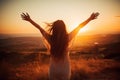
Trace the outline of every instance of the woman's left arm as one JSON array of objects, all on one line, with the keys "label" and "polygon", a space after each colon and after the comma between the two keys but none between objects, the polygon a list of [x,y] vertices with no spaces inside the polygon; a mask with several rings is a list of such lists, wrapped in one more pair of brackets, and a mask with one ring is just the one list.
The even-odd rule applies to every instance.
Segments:
[{"label": "woman's left arm", "polygon": [[38,29],[39,29],[43,36],[44,38],[45,36],[45,38],[50,44],[50,35],[39,25],[31,19],[28,13],[24,14],[26,13],[22,13],[21,15],[22,19],[29,22],[33,25]]}]

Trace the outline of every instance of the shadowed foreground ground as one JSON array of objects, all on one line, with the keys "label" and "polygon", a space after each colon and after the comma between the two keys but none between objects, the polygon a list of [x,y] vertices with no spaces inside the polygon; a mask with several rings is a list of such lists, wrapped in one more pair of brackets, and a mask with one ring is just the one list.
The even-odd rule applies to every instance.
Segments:
[{"label": "shadowed foreground ground", "polygon": [[[104,36],[100,35],[92,36],[82,36],[77,38],[76,43],[79,45],[72,48],[71,53],[76,53],[74,54],[70,54],[71,60],[71,67],[72,71],[71,80],[120,80],[120,75],[119,77],[120,71],[120,36],[119,34],[117,35],[108,35]],[[51,56],[44,54],[46,51],[46,50],[41,38],[37,37],[14,37],[16,38],[12,38],[0,39],[0,80],[48,80],[48,76],[49,58]],[[97,45],[93,43],[98,43]]]},{"label": "shadowed foreground ground", "polygon": [[[34,53],[34,54],[27,55],[23,54],[11,54],[10,56],[6,56],[6,58],[1,60],[0,69],[0,80],[49,80],[48,77],[49,58],[49,56],[47,55],[39,55]],[[95,58],[86,59],[81,57],[75,56],[73,57],[71,57],[71,63],[72,73],[71,80],[120,80],[119,73],[120,75],[120,63],[117,61],[110,59],[93,59]]]}]

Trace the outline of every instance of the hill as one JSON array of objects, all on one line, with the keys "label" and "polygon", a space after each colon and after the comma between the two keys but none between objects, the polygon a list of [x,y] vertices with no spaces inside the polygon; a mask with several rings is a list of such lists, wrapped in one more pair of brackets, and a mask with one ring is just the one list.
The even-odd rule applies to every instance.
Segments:
[{"label": "hill", "polygon": [[[120,72],[120,64],[118,60],[119,59],[120,59],[120,35],[95,35],[93,36],[80,36],[75,39],[74,43],[70,52],[71,66],[71,72],[72,72],[71,76],[71,80],[119,80],[120,78],[119,76]],[[46,54],[46,49],[44,45],[41,37],[6,37],[1,39],[0,40],[0,70],[0,80],[48,80],[48,76],[49,62],[50,58],[49,54]],[[74,52],[76,54],[71,54]]]},{"label": "hill", "polygon": [[31,52],[38,51],[45,48],[44,43],[43,45],[43,41],[41,37],[14,37],[12,38],[0,39],[0,51],[5,52],[3,51],[12,52],[18,52],[19,50],[20,53],[25,52],[23,53],[27,52],[27,53]]}]

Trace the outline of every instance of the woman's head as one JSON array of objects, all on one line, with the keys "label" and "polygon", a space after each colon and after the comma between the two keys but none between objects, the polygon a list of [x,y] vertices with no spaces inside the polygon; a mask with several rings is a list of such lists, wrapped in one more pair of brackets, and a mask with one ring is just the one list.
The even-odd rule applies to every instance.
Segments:
[{"label": "woman's head", "polygon": [[50,32],[52,32],[52,35],[59,34],[62,32],[67,33],[65,24],[62,20],[59,20],[55,21],[52,25],[51,30],[50,28]]},{"label": "woman's head", "polygon": [[66,27],[63,21],[62,20],[59,20],[55,21],[52,25],[50,30],[51,36],[51,42],[50,47],[51,45],[51,51],[50,49],[52,56],[58,57],[62,57],[60,56],[64,55],[65,50],[67,49],[68,43],[68,35],[66,29]]}]

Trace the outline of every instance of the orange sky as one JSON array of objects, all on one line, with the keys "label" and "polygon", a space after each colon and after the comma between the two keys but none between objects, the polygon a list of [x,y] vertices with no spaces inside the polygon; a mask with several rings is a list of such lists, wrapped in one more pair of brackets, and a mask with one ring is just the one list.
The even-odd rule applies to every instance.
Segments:
[{"label": "orange sky", "polygon": [[43,26],[43,28],[46,28],[42,25],[44,25],[44,22],[52,22],[58,19],[62,19],[66,24],[68,31],[70,31],[74,28],[80,23],[88,18],[92,12],[99,12],[100,14],[96,20],[92,21],[85,27],[84,31],[81,31],[81,34],[90,34],[109,33],[115,33],[120,32],[120,1],[118,0],[2,0],[4,1],[0,1],[0,6],[1,10],[0,17],[0,34],[22,34],[20,33],[26,34],[30,34],[34,33],[39,34],[39,31],[33,26],[29,23],[21,19],[20,14],[23,12],[28,12],[31,16],[31,18],[39,24]]}]

